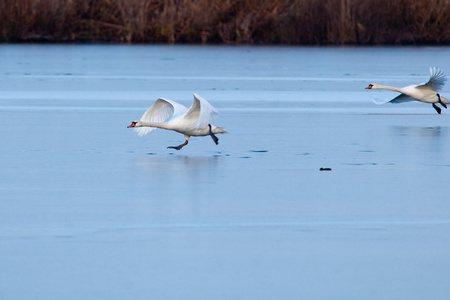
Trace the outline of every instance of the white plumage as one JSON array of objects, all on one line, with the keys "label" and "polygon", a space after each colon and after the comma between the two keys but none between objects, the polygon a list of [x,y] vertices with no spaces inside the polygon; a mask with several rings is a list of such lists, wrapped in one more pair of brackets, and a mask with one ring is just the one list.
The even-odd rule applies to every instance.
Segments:
[{"label": "white plumage", "polygon": [[189,110],[184,106],[176,102],[162,98],[157,99],[153,104],[143,115],[139,121],[133,121],[129,127],[135,128],[139,136],[144,135],[156,128],[176,131],[185,135],[185,143],[175,147],[167,147],[179,150],[187,144],[190,136],[205,136],[210,135],[216,144],[218,144],[218,138],[213,134],[226,133],[225,129],[221,127],[216,127],[210,124],[210,120],[218,115],[217,110],[209,103],[197,94],[194,94],[194,100]]},{"label": "white plumage", "polygon": [[447,108],[446,104],[450,103],[447,99],[440,95],[438,92],[444,86],[447,79],[445,74],[439,68],[433,67],[435,68],[430,68],[430,78],[428,82],[417,85],[412,85],[400,88],[375,84],[371,84],[365,89],[382,89],[394,91],[401,93],[401,94],[394,98],[390,100],[380,101],[375,99],[375,103],[379,104],[390,103],[400,103],[412,101],[414,100],[426,103],[431,103],[435,109],[440,115],[441,109],[434,103],[440,103],[443,107]]}]

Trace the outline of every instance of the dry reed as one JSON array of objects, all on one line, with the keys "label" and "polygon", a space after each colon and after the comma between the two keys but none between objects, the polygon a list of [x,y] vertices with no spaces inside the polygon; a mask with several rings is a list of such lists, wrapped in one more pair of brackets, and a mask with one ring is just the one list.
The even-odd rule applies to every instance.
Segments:
[{"label": "dry reed", "polygon": [[50,41],[58,42],[75,41],[110,41],[128,43],[136,42],[155,43],[261,43],[300,44],[387,44],[450,43],[450,0],[255,0],[65,0],[0,0],[0,41],[7,42]]}]

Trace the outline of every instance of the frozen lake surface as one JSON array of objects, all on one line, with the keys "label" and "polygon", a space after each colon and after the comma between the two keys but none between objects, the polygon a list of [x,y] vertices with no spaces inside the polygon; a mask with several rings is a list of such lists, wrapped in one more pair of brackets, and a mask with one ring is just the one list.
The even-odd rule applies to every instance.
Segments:
[{"label": "frozen lake surface", "polygon": [[[450,294],[450,199],[447,185],[450,173],[450,109],[438,116],[430,104],[416,103],[376,106],[371,99],[395,97],[395,92],[364,90],[369,83],[403,86],[428,81],[430,66],[439,66],[450,73],[449,47],[410,47],[382,48],[286,47],[50,45],[0,45],[0,165],[0,299],[410,299],[447,299]],[[165,148],[185,141],[180,133],[156,130],[141,138],[126,126],[139,117],[160,96],[190,106],[194,92],[204,97],[221,112],[212,124],[224,126],[229,132],[215,145],[209,137],[194,138],[180,151]],[[441,93],[450,98],[450,84]]]}]

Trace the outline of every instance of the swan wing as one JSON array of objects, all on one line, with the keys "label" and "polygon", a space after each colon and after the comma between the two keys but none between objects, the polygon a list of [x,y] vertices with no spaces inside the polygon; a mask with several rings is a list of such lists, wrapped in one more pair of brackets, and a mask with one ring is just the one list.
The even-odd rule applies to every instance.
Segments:
[{"label": "swan wing", "polygon": [[373,102],[378,105],[380,105],[388,103],[392,103],[396,104],[401,103],[413,101],[413,99],[408,96],[404,94],[401,94],[396,97],[390,100],[388,99],[381,99],[377,98],[373,99]]},{"label": "swan wing", "polygon": [[389,100],[387,99],[374,98],[373,101],[375,104],[380,105],[385,104],[389,102]]},{"label": "swan wing", "polygon": [[[143,115],[140,120],[141,121],[150,123],[151,122],[161,123],[166,121],[171,118],[181,115],[187,111],[186,107],[176,102],[166,99],[162,98],[158,98],[153,104]],[[140,136],[144,135],[151,131],[155,129],[154,127],[138,127],[134,129],[138,134]]]},{"label": "swan wing", "polygon": [[424,84],[418,86],[416,87],[421,88],[425,87],[430,88],[435,91],[438,91],[442,89],[445,84],[447,80],[446,76],[441,69],[440,69],[436,67],[432,67],[431,69],[430,67],[430,78],[428,82]]},{"label": "swan wing", "polygon": [[194,100],[191,106],[188,111],[184,114],[184,118],[192,122],[193,126],[196,128],[204,128],[210,123],[210,119],[216,117],[218,114],[217,110],[208,102],[197,94],[194,93]]},{"label": "swan wing", "polygon": [[389,103],[393,103],[395,104],[407,102],[413,101],[413,99],[408,96],[404,94],[401,94],[396,97],[388,101]]}]

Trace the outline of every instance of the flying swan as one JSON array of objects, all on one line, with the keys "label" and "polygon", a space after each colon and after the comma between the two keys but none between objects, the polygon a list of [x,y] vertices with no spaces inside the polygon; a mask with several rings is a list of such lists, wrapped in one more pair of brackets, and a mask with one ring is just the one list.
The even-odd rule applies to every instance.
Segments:
[{"label": "flying swan", "polygon": [[197,94],[194,93],[194,100],[189,110],[184,106],[176,102],[162,98],[157,99],[154,103],[144,114],[139,121],[133,121],[127,128],[134,128],[140,137],[144,135],[156,128],[171,130],[184,134],[185,138],[185,142],[178,146],[169,146],[168,148],[179,150],[188,144],[188,141],[191,136],[210,136],[217,145],[219,140],[214,134],[226,133],[225,129],[221,127],[216,127],[210,124],[210,119],[218,115],[217,110],[209,103]]},{"label": "flying swan", "polygon": [[436,105],[437,102],[445,108],[447,108],[446,104],[450,104],[449,100],[446,99],[437,92],[444,86],[447,79],[445,74],[439,68],[433,67],[435,68],[430,68],[430,78],[428,82],[423,84],[417,85],[412,85],[401,88],[386,86],[375,84],[370,84],[365,89],[381,89],[395,91],[401,93],[401,94],[394,98],[390,100],[385,101],[373,100],[378,104],[383,104],[388,102],[393,103],[400,103],[412,101],[414,100],[427,103],[431,103],[433,107],[437,112],[439,114],[441,114],[441,108]]}]

